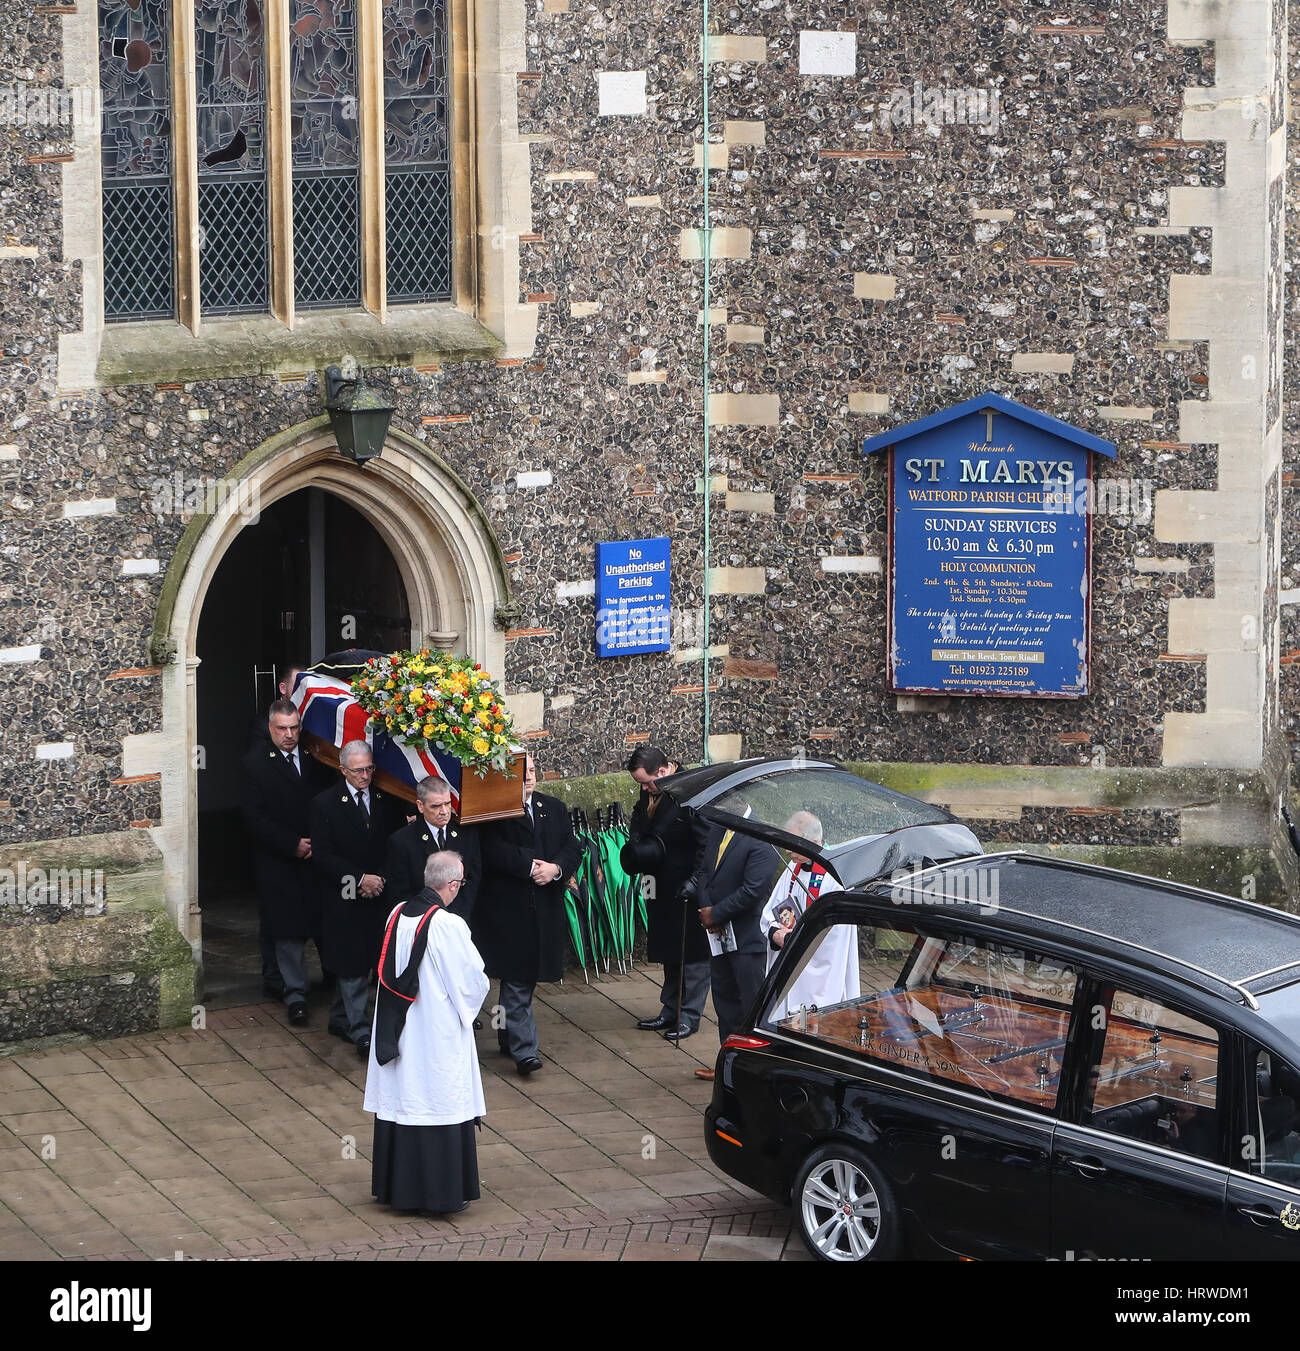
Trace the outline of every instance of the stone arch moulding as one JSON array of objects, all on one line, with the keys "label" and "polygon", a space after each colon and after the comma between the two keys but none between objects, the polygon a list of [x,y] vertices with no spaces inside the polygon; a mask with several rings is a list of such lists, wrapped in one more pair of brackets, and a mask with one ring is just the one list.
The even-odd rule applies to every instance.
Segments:
[{"label": "stone arch moulding", "polygon": [[196,652],[199,618],[209,585],[227,550],[252,513],[302,488],[316,487],[338,495],[375,525],[395,559],[407,591],[413,647],[433,641],[433,634],[455,631],[458,646],[497,674],[504,670],[505,639],[496,619],[512,609],[507,567],[487,516],[470,487],[429,447],[398,429],[390,429],[383,453],[360,468],[340,453],[325,415],[279,433],[245,457],[226,475],[227,497],[217,512],[193,518],[179,543],[165,578],[149,647],[150,661],[162,666],[162,725],[153,759],[161,778],[161,824],[155,835],[164,857],[167,907],[198,958],[201,940],[197,894],[197,722],[195,676],[202,654]]}]

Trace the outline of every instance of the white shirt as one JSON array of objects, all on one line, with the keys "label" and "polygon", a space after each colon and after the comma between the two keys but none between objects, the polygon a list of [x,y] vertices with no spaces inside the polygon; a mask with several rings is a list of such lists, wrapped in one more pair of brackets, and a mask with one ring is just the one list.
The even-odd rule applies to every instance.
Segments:
[{"label": "white shirt", "polygon": [[[386,1121],[405,1126],[446,1125],[463,1123],[485,1115],[486,1108],[472,1024],[491,985],[465,921],[443,909],[432,917],[428,926],[428,942],[419,973],[419,993],[411,1005],[399,1043],[399,1056],[384,1066],[377,1064],[373,1029],[363,1109]],[[409,961],[419,919],[401,916],[394,935],[396,971],[401,974]]]},{"label": "white shirt", "polygon": [[[806,960],[803,969],[769,1013],[771,1019],[778,1020],[789,1016],[803,1005],[816,1005],[820,1009],[860,997],[860,981],[857,954],[857,929],[855,925],[841,924],[824,931]],[[808,889],[812,873],[791,861],[778,879],[760,918],[760,931],[768,945],[767,970],[771,968],[779,952],[771,947],[770,932],[778,924],[777,913],[788,905],[801,918],[809,903]],[[818,898],[840,891],[843,887],[827,873],[821,880]]]}]

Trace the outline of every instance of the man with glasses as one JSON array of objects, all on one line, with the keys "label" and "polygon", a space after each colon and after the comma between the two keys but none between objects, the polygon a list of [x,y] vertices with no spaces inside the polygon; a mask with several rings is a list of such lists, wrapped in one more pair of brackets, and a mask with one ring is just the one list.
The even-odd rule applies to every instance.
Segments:
[{"label": "man with glasses", "polygon": [[419,892],[392,912],[385,933],[364,1108],[375,1115],[371,1189],[379,1201],[397,1210],[445,1214],[460,1212],[480,1195],[474,1126],[486,1109],[472,1019],[490,987],[481,958],[472,943],[468,926],[453,912],[464,869],[457,851],[446,849],[429,855]]},{"label": "man with glasses", "polygon": [[373,787],[374,761],[369,744],[361,739],[346,742],[338,754],[344,784],[319,794],[311,803],[311,861],[317,877],[322,909],[322,961],[337,976],[337,988],[329,1019],[329,1032],[354,1043],[361,1058],[367,1057],[371,1036],[365,1007],[370,978],[377,964],[384,923],[391,907],[385,896],[385,869],[389,836],[406,821],[402,805],[394,796]]}]

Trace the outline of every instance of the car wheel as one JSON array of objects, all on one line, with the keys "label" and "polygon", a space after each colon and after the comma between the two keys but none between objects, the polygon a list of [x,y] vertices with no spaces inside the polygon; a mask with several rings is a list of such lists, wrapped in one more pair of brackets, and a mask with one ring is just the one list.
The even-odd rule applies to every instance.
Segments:
[{"label": "car wheel", "polygon": [[879,1170],[858,1150],[848,1145],[830,1144],[815,1151],[798,1172],[793,1197],[801,1236],[814,1257],[823,1261],[888,1260],[898,1252],[900,1223],[892,1192]]}]

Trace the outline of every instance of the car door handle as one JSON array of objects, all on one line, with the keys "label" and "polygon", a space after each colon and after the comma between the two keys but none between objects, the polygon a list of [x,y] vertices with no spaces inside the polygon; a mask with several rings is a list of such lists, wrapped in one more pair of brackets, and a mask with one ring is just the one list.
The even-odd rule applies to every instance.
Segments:
[{"label": "car door handle", "polygon": [[1246,1207],[1238,1207],[1238,1212],[1259,1226],[1278,1222],[1279,1218],[1278,1214],[1265,1207]]},{"label": "car door handle", "polygon": [[1081,1174],[1087,1177],[1095,1177],[1107,1172],[1106,1166],[1098,1163],[1091,1163],[1082,1159],[1066,1158],[1064,1162]]}]

